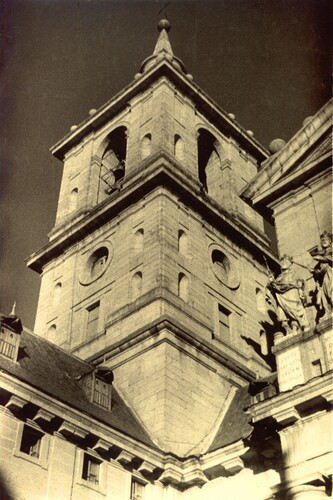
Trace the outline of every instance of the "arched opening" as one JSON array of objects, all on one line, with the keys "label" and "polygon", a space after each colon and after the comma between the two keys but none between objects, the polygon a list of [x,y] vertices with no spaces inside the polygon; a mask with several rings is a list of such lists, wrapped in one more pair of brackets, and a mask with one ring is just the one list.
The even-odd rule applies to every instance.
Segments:
[{"label": "arched opening", "polygon": [[144,239],[144,230],[141,228],[134,233],[134,240],[133,249],[134,253],[139,254],[137,253],[142,253],[143,249]]},{"label": "arched opening", "polygon": [[70,193],[69,202],[69,210],[70,212],[74,212],[75,211],[77,207],[78,195],[78,188],[74,188]]},{"label": "arched opening", "polygon": [[144,136],[141,141],[141,159],[144,159],[151,155],[151,143],[152,137],[150,133]]},{"label": "arched opening", "polygon": [[112,131],[106,139],[107,144],[101,159],[100,184],[99,201],[102,201],[105,196],[115,190],[119,185],[125,174],[126,159],[127,141],[127,127],[121,126]]},{"label": "arched opening", "polygon": [[184,142],[180,136],[176,134],[174,138],[174,153],[177,159],[182,160],[180,161],[184,160]]},{"label": "arched opening", "polygon": [[216,188],[216,184],[218,183],[220,171],[220,159],[216,147],[218,143],[217,139],[207,130],[201,128],[198,132],[198,176],[204,190],[210,193],[212,189]]},{"label": "arched opening", "polygon": [[59,281],[54,287],[53,302],[54,306],[55,306],[59,305],[61,296],[61,293],[62,285]]},{"label": "arched opening", "polygon": [[188,255],[188,239],[187,235],[184,230],[179,230],[178,233],[178,250],[179,254],[186,256]]},{"label": "arched opening", "polygon": [[135,300],[141,296],[142,292],[142,273],[140,272],[138,272],[134,274],[132,278],[131,288],[131,292],[132,300]]},{"label": "arched opening", "polygon": [[184,273],[180,273],[178,277],[178,294],[180,298],[186,302],[188,301],[189,293],[189,281],[187,277]]}]

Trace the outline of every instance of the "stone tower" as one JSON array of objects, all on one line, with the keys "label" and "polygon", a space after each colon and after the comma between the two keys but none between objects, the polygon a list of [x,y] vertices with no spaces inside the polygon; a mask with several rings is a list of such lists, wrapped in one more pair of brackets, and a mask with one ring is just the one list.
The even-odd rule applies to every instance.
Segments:
[{"label": "stone tower", "polygon": [[237,388],[271,372],[266,360],[268,339],[262,333],[264,289],[267,281],[265,257],[274,268],[275,262],[264,228],[264,219],[240,198],[240,193],[257,172],[257,165],[269,156],[265,149],[229,115],[220,109],[194,82],[181,60],[174,55],[168,38],[169,22],[164,20],[158,24],[159,36],[153,54],[144,61],[133,82],[98,110],[91,110],[87,119],[53,147],[52,153],[63,162],[63,175],[55,224],[46,246],[31,256],[28,265],[42,276],[35,332],[90,362],[106,365],[114,371],[114,385],[161,449],[182,456],[205,452],[212,441]]}]

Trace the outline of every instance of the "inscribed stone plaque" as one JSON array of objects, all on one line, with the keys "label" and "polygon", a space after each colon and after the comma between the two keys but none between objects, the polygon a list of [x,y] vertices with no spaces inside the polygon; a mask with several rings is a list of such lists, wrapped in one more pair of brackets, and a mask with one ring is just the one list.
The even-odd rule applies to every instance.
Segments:
[{"label": "inscribed stone plaque", "polygon": [[326,352],[327,366],[327,370],[329,370],[333,369],[333,343],[332,332],[330,331],[326,332],[323,336],[324,344],[324,348]]},{"label": "inscribed stone plaque", "polygon": [[288,350],[278,353],[277,358],[277,363],[278,379],[280,391],[285,391],[290,389],[300,384],[304,383],[304,377],[299,347],[296,346]]}]

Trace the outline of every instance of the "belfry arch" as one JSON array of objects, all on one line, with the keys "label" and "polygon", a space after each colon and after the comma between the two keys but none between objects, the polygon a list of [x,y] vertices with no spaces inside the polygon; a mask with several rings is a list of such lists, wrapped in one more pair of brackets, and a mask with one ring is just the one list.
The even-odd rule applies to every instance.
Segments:
[{"label": "belfry arch", "polygon": [[98,202],[102,201],[108,195],[118,187],[125,175],[127,147],[127,128],[124,126],[120,126],[113,130],[105,139],[102,143],[99,149],[101,161],[99,187]]},{"label": "belfry arch", "polygon": [[199,128],[197,134],[198,169],[198,176],[203,188],[208,194],[212,194],[211,192],[217,181],[220,173],[221,161],[219,152],[220,146],[219,142],[213,134],[204,128]]}]

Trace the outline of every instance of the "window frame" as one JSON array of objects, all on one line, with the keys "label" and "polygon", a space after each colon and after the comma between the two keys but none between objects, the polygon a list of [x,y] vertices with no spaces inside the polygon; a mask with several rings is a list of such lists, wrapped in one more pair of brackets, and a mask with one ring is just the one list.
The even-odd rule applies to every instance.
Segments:
[{"label": "window frame", "polygon": [[[14,456],[24,459],[41,467],[47,470],[48,466],[48,453],[50,438],[50,436],[43,431],[36,423],[30,420],[19,422],[15,446],[13,453]],[[24,428],[29,428],[33,430],[33,432],[40,433],[41,435],[40,443],[39,448],[39,453],[38,457],[27,453],[21,450],[24,433]]]},{"label": "window frame", "polygon": [[[142,480],[138,479],[137,477],[132,475],[131,479],[131,483],[130,500],[144,500],[145,496],[145,488],[147,483],[146,483]],[[143,489],[143,495],[141,496],[137,496],[133,490],[134,490],[134,485],[140,485]]]},{"label": "window frame", "polygon": [[[106,493],[107,468],[107,463],[95,452],[89,448],[84,450],[82,449],[77,449],[77,460],[76,479],[76,483],[78,484],[105,495]],[[98,484],[83,477],[85,464],[85,457],[86,457],[96,464],[99,463],[99,469]]]},{"label": "window frame", "polygon": [[[101,309],[101,302],[102,301],[98,300],[86,307],[86,329],[85,334],[86,340],[90,340],[98,336],[100,330],[99,323],[100,325]],[[90,314],[90,313],[98,308],[98,313],[96,318],[92,318],[89,322]],[[90,330],[89,324],[90,326],[92,323],[96,323],[96,329],[93,334],[89,334]]]}]

